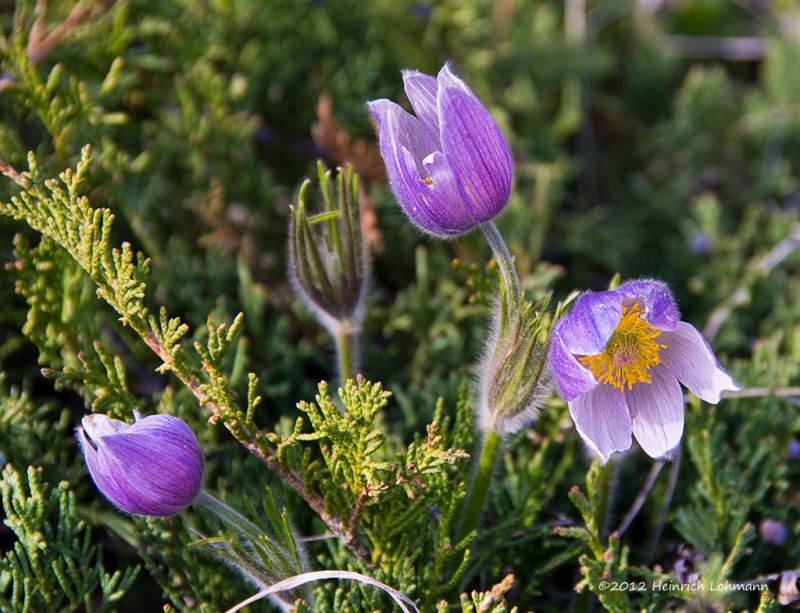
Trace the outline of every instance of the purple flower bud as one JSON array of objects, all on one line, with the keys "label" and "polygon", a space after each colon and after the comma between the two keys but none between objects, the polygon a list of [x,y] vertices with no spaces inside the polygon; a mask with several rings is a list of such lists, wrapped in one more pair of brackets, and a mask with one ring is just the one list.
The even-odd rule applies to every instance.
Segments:
[{"label": "purple flower bud", "polygon": [[497,215],[507,203],[511,189],[513,162],[509,146],[490,114],[466,84],[445,65],[436,78],[416,71],[405,71],[403,77],[406,93],[416,114],[412,116],[394,102],[384,99],[369,102],[369,107],[378,124],[380,148],[392,189],[402,208],[414,224],[424,232],[440,238],[457,237]]},{"label": "purple flower bud", "polygon": [[175,514],[193,502],[202,487],[204,464],[203,455],[193,431],[181,420],[173,416],[160,414],[146,417],[131,425],[100,414],[93,414],[82,418],[82,427],[78,427],[77,434],[90,474],[97,487],[110,502],[125,512],[139,515],[166,516]]},{"label": "purple flower bud", "polygon": [[769,545],[780,547],[786,544],[789,536],[789,532],[786,526],[779,521],[768,517],[760,522],[759,530],[762,540]]}]

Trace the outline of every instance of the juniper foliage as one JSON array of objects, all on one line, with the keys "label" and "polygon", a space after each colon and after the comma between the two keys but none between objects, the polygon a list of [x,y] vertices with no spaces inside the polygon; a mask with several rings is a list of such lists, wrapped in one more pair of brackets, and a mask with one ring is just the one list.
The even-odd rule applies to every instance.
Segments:
[{"label": "juniper foliage", "polygon": [[108,572],[104,566],[101,547],[90,539],[89,529],[76,515],[74,495],[65,481],[53,489],[43,480],[41,468],[28,467],[26,479],[9,464],[4,467],[0,486],[5,517],[4,524],[13,531],[17,539],[13,548],[5,553],[0,564],[0,584],[3,593],[0,604],[5,611],[62,610],[111,611],[124,596],[136,578],[140,568],[136,567]]}]

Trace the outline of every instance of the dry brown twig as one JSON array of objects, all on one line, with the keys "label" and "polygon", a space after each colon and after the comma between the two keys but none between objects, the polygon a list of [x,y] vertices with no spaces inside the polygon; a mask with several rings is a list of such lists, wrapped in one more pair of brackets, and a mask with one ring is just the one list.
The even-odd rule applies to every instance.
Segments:
[{"label": "dry brown twig", "polygon": [[36,19],[31,28],[26,50],[32,64],[37,64],[47,57],[58,44],[72,33],[76,27],[88,20],[94,11],[105,12],[114,4],[113,0],[80,0],[72,9],[64,21],[60,23],[48,32],[45,20],[49,0],[38,0],[35,10]]}]

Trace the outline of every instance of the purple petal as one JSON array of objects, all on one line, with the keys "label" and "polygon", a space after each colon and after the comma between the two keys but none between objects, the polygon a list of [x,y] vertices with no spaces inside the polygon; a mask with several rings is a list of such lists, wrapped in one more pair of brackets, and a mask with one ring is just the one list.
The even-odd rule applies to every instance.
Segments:
[{"label": "purple petal", "polygon": [[662,458],[678,445],[682,436],[684,424],[684,400],[680,385],[674,374],[666,367],[660,365],[650,369],[651,383],[638,383],[624,393],[631,413],[633,434],[644,451],[653,458]]},{"label": "purple petal", "polygon": [[184,445],[160,435],[152,436],[143,434],[125,433],[104,440],[100,452],[101,457],[104,453],[122,464],[127,488],[136,492],[136,498],[142,507],[150,509],[148,515],[165,515],[174,514],[192,502],[202,486],[203,465],[202,455],[197,448],[188,448]]},{"label": "purple petal", "polygon": [[644,301],[645,314],[644,319],[653,326],[663,331],[672,331],[676,329],[680,320],[680,313],[669,287],[663,282],[645,279],[641,280],[629,281],[619,286],[616,291],[621,293],[629,301]]},{"label": "purple petal", "polygon": [[477,221],[487,221],[499,213],[507,203],[510,193],[513,171],[513,162],[508,144],[490,114],[466,84],[452,73],[446,64],[439,73],[437,78],[439,87],[437,101],[442,150],[451,167],[467,207]]},{"label": "purple petal", "polygon": [[598,384],[591,372],[579,362],[567,348],[562,337],[561,329],[563,324],[564,319],[558,323],[553,331],[549,355],[549,360],[551,368],[559,393],[565,400],[570,401],[590,390]]},{"label": "purple petal", "polygon": [[406,94],[412,105],[415,114],[433,142],[439,143],[440,134],[439,121],[437,106],[437,98],[438,84],[436,78],[418,71],[406,70],[403,74],[404,87]]},{"label": "purple petal", "polygon": [[427,211],[432,220],[451,235],[460,235],[472,229],[477,223],[466,208],[462,199],[453,174],[442,152],[436,152],[423,159],[423,164],[430,178],[430,182],[425,184],[430,205]]},{"label": "purple petal", "polygon": [[571,311],[560,321],[559,328],[564,344],[569,351],[576,355],[595,355],[600,353],[604,350],[614,331],[621,320],[623,299],[622,295],[615,291],[589,292],[582,294]]},{"label": "purple petal", "polygon": [[146,509],[142,508],[135,496],[135,492],[128,486],[124,478],[124,467],[107,455],[96,450],[89,441],[87,434],[82,428],[78,428],[77,436],[82,448],[89,473],[98,490],[113,504],[124,511],[137,514],[148,514]]},{"label": "purple petal", "polygon": [[735,391],[741,389],[719,364],[711,348],[699,331],[686,322],[680,322],[675,331],[662,333],[661,340],[667,347],[661,350],[660,355],[663,362],[687,388],[699,398],[714,405],[719,401],[723,390]]},{"label": "purple petal", "polygon": [[624,394],[613,386],[601,384],[569,403],[570,412],[579,434],[590,449],[599,455],[603,463],[607,462],[612,453],[629,449],[632,443],[631,432],[632,424]]},{"label": "purple petal", "polygon": [[393,102],[383,99],[370,102],[369,107],[378,122],[379,131],[380,151],[385,163],[388,177],[393,191],[402,209],[415,225],[423,231],[438,237],[450,237],[463,233],[444,226],[432,214],[432,203],[429,186],[423,180],[421,173],[426,172],[421,160],[433,151],[432,146],[424,135],[418,120]]},{"label": "purple petal", "polygon": [[391,153],[404,147],[412,154],[419,173],[423,172],[422,160],[429,154],[437,149],[436,143],[430,140],[423,130],[418,119],[408,113],[396,103],[386,99],[369,101],[368,105],[378,125],[382,155],[385,145]]}]

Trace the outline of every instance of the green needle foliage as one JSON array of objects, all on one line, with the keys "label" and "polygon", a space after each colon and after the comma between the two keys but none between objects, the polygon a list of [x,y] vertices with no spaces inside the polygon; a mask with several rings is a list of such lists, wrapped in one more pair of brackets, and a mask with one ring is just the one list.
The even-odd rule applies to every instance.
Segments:
[{"label": "green needle foliage", "polygon": [[85,611],[113,611],[131,587],[140,569],[136,567],[109,572],[104,568],[101,548],[91,540],[88,527],[75,516],[75,498],[65,481],[53,488],[43,481],[41,470],[29,467],[26,479],[9,464],[3,470],[0,489],[5,517],[4,523],[17,537],[14,547],[5,553],[0,564],[0,604],[3,610],[27,612],[46,610]]}]

